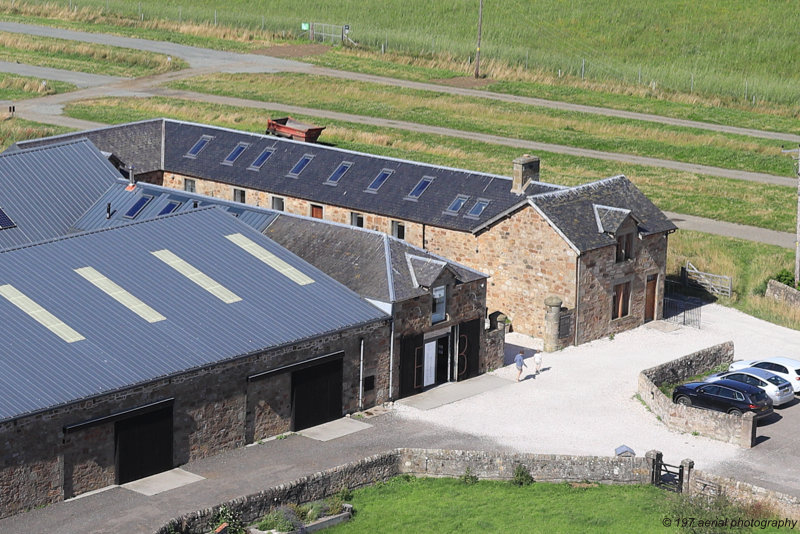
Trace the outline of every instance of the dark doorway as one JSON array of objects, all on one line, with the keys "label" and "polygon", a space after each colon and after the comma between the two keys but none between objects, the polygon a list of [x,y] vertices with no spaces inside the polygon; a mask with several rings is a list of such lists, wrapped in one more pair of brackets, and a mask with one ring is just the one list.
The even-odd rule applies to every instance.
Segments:
[{"label": "dark doorway", "polygon": [[652,275],[648,275],[647,279],[646,290],[645,315],[644,321],[648,322],[653,320],[655,316],[657,281],[658,275],[654,274]]},{"label": "dark doorway", "polygon": [[117,484],[122,484],[158,473],[172,469],[173,465],[173,418],[172,405],[164,408],[116,422],[115,427]]},{"label": "dark doorway", "polygon": [[407,336],[401,339],[400,348],[400,397],[405,397],[422,390],[424,356],[423,335]]},{"label": "dark doorway", "polygon": [[436,368],[435,383],[438,385],[447,382],[448,377],[447,375],[449,356],[449,336],[447,336],[436,339]]},{"label": "dark doorway", "polygon": [[342,417],[342,389],[343,369],[342,358],[331,361],[293,372],[292,377],[292,430],[297,431],[324,423]]},{"label": "dark doorway", "polygon": [[459,326],[459,336],[457,366],[457,380],[460,380],[477,376],[479,371],[479,345],[481,321],[478,319],[464,323]]}]

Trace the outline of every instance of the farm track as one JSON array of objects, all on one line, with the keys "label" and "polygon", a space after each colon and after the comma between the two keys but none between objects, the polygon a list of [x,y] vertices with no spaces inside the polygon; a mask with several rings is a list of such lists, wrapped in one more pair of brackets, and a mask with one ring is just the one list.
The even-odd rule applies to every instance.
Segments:
[{"label": "farm track", "polygon": [[[83,129],[104,126],[99,124],[62,116],[63,106],[67,103],[91,98],[164,96],[243,107],[259,108],[369,125],[454,137],[520,148],[671,169],[685,172],[793,187],[797,181],[792,178],[639,156],[558,145],[386,119],[316,109],[175,90],[162,87],[168,81],[217,72],[295,72],[382,84],[556,109],[646,121],[790,142],[800,142],[800,136],[705,123],[632,112],[511,95],[341,71],[263,55],[225,52],[169,43],[0,21],[0,31],[22,33],[104,44],[160,53],[184,59],[191,67],[186,70],[133,79],[111,80],[74,92],[48,96],[19,102],[16,106],[18,116],[31,120]],[[679,227],[752,240],[794,248],[794,234],[671,213]],[[42,69],[52,71],[52,79],[60,79],[68,75],[56,69]]]}]

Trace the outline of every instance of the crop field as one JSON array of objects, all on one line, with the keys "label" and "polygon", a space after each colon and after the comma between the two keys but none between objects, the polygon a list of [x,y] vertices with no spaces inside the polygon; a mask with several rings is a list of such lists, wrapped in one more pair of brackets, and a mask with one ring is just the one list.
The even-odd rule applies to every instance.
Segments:
[{"label": "crop field", "polygon": [[[795,105],[798,99],[798,62],[800,43],[796,36],[800,12],[792,3],[734,0],[710,2],[675,0],[655,3],[636,0],[621,3],[611,0],[588,2],[501,0],[484,5],[481,57],[578,78],[611,79],[634,85],[666,88],[672,91],[720,96],[741,101],[767,101]],[[301,36],[301,22],[351,25],[350,38],[365,46],[415,54],[445,54],[461,58],[474,59],[477,35],[478,1],[430,2],[411,0],[313,2],[274,0],[266,4],[257,0],[199,0],[180,2],[104,0],[17,0],[17,4],[105,10],[141,22],[154,19],[200,22],[214,26],[224,25]]]}]

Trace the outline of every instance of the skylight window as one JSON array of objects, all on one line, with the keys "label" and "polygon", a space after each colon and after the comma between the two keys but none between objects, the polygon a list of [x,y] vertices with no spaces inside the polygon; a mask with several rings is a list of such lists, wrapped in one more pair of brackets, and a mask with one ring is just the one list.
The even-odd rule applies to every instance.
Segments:
[{"label": "skylight window", "polygon": [[369,192],[377,192],[382,185],[391,175],[394,171],[387,169],[383,169],[376,177],[368,187],[366,191]]},{"label": "skylight window", "polygon": [[325,183],[329,185],[337,185],[340,180],[353,164],[349,162],[342,162],[336,169],[329,177]]},{"label": "skylight window", "polygon": [[473,207],[469,211],[465,216],[468,217],[472,217],[476,218],[480,216],[488,205],[489,204],[489,200],[482,199],[478,199]]},{"label": "skylight window", "polygon": [[232,165],[239,156],[249,147],[249,143],[240,142],[229,154],[223,161],[222,164],[227,165]]},{"label": "skylight window", "polygon": [[213,138],[213,136],[203,135],[190,149],[184,156],[190,158],[196,158],[198,154],[202,151]]},{"label": "skylight window", "polygon": [[428,187],[433,182],[434,178],[430,176],[424,176],[416,185],[411,191],[405,198],[407,200],[416,200],[425,192]]},{"label": "skylight window", "polygon": [[182,202],[173,200],[168,202],[166,206],[159,212],[158,216],[169,214],[174,212],[177,208],[181,206]]},{"label": "skylight window", "polygon": [[449,214],[454,215],[458,213],[469,199],[471,197],[464,195],[458,195],[446,209],[446,213]]},{"label": "skylight window", "polygon": [[136,218],[150,201],[154,198],[152,195],[142,195],[130,209],[125,213],[124,217],[132,219]]},{"label": "skylight window", "polygon": [[305,154],[294,166],[289,173],[289,176],[293,177],[297,177],[306,167],[310,163],[314,156],[313,155]]},{"label": "skylight window", "polygon": [[14,228],[16,225],[1,208],[0,210],[0,230],[2,230],[10,228]]},{"label": "skylight window", "polygon": [[275,150],[274,148],[266,148],[259,155],[252,163],[248,168],[250,170],[260,170],[261,168],[269,158],[273,154]]}]

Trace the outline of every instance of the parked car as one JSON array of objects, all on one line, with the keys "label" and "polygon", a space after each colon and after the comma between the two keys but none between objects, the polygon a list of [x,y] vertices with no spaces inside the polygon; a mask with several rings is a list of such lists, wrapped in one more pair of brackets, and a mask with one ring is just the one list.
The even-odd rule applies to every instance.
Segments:
[{"label": "parked car", "polygon": [[759,388],[767,394],[774,406],[780,406],[794,400],[794,393],[791,384],[783,378],[761,368],[750,367],[734,371],[728,371],[715,374],[710,376],[705,379],[706,382],[713,382],[723,379],[733,380],[754,386]]},{"label": "parked car", "polygon": [[783,357],[772,357],[758,360],[741,360],[732,362],[729,367],[729,370],[737,370],[749,367],[754,367],[766,370],[789,381],[792,386],[794,393],[800,392],[800,361]]},{"label": "parked car", "polygon": [[732,415],[741,415],[745,412],[753,412],[756,418],[761,418],[773,413],[771,401],[765,392],[754,386],[731,380],[721,379],[715,382],[692,382],[677,386],[673,392],[673,402],[683,405],[725,412]]}]

